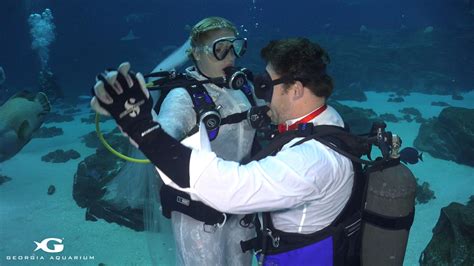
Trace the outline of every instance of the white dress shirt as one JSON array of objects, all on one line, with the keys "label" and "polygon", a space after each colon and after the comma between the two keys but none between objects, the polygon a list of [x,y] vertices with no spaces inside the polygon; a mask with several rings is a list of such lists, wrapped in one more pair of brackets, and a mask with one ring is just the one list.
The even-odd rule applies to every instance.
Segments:
[{"label": "white dress shirt", "polygon": [[[164,183],[182,191],[189,193],[192,199],[201,201],[219,211],[237,214],[245,214],[259,212],[271,212],[275,228],[286,232],[311,233],[322,229],[331,223],[342,210],[349,198],[352,188],[354,173],[352,164],[350,160],[315,140],[310,140],[298,145],[290,147],[302,138],[296,138],[289,142],[275,156],[269,156],[258,161],[253,161],[245,165],[219,158],[210,149],[209,141],[205,129],[182,142],[193,149],[190,161],[190,188],[182,188],[173,183],[165,174],[159,171]],[[311,121],[316,125],[330,125],[343,126],[342,117],[329,105],[326,110]]]}]

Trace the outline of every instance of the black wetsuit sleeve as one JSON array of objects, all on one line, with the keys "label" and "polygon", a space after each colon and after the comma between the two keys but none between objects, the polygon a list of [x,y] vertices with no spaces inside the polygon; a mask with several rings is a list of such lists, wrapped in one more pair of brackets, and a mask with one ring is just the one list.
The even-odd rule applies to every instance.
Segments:
[{"label": "black wetsuit sleeve", "polygon": [[139,135],[131,136],[134,141],[138,144],[139,148],[150,161],[162,171],[175,183],[182,188],[186,188],[190,187],[189,167],[191,154],[191,149],[183,145],[169,135],[161,128],[157,122],[150,121],[141,128],[154,129],[152,130],[138,130],[138,132],[144,132]]}]

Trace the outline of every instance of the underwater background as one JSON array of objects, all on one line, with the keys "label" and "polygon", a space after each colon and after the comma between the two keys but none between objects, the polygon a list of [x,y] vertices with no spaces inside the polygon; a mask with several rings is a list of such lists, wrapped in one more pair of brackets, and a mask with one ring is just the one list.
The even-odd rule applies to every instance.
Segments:
[{"label": "underwater background", "polygon": [[[124,61],[130,61],[134,70],[147,73],[181,46],[195,23],[207,16],[222,16],[235,23],[243,37],[248,38],[248,52],[236,63],[259,73],[265,68],[259,52],[270,40],[294,37],[307,37],[321,44],[328,52],[331,58],[329,73],[335,81],[335,91],[331,99],[346,120],[350,120],[353,129],[362,133],[369,130],[371,121],[384,120],[388,129],[403,139],[403,147],[413,146],[423,153],[421,161],[408,165],[418,180],[415,220],[410,232],[404,265],[474,265],[474,0],[404,0],[400,1],[376,0],[322,0],[308,1],[259,0],[247,1],[186,0],[178,1],[144,0],[129,1],[117,0],[90,1],[82,0],[0,0],[0,265],[153,265],[174,265],[174,246],[169,220],[158,216],[159,231],[152,234],[100,219],[86,219],[86,210],[72,189],[78,178],[85,177],[104,185],[122,169],[123,162],[104,149],[95,134],[94,115],[89,108],[90,92],[96,74],[108,67],[115,67]],[[37,91],[44,91],[52,103],[51,111],[18,151],[2,158],[1,143],[10,141],[2,121],[32,118],[22,101],[14,108],[12,96],[16,94],[22,99],[38,99]],[[125,153],[128,141],[118,135],[112,121],[103,119],[101,126],[109,141]],[[35,250],[39,242],[49,238],[61,239],[64,250],[57,253]]]}]

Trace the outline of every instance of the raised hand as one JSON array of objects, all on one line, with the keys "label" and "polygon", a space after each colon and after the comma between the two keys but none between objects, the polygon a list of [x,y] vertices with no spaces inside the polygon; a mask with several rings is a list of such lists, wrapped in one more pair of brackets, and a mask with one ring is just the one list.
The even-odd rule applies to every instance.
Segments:
[{"label": "raised hand", "polygon": [[158,125],[153,121],[152,114],[152,108],[153,102],[146,87],[144,78],[140,72],[136,74],[130,71],[130,64],[126,62],[120,65],[117,70],[112,70],[106,71],[97,75],[96,83],[92,91],[94,96],[91,102],[91,107],[99,113],[106,115],[111,115],[116,121],[123,132],[137,142],[144,131]]}]

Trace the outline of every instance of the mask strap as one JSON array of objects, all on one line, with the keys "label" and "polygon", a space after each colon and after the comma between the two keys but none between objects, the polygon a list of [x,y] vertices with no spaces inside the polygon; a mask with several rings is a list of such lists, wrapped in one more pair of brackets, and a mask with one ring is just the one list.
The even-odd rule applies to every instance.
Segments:
[{"label": "mask strap", "polygon": [[273,86],[278,85],[283,83],[287,83],[293,81],[294,81],[294,79],[288,76],[285,76],[274,80],[272,80],[272,84]]}]

